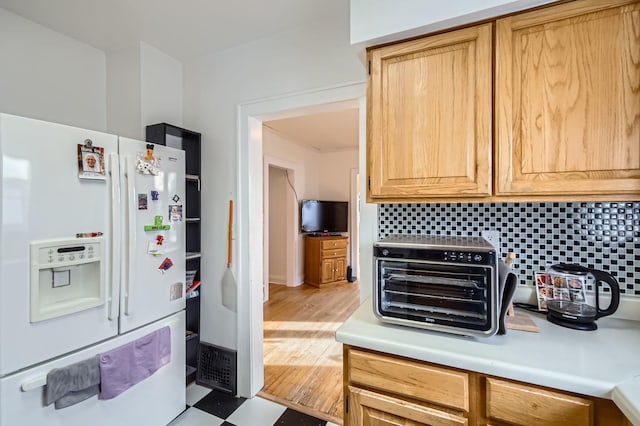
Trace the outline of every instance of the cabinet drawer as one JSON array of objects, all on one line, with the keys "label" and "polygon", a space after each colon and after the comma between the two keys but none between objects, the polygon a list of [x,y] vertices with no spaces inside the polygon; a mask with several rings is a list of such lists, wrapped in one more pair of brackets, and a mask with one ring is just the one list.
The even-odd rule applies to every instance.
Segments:
[{"label": "cabinet drawer", "polygon": [[321,256],[322,258],[323,259],[341,257],[346,257],[347,253],[347,252],[346,248],[337,248],[339,249],[322,250]]},{"label": "cabinet drawer", "polygon": [[347,239],[345,238],[346,239],[341,239],[322,241],[321,244],[321,249],[324,250],[336,248],[346,248],[347,246]]},{"label": "cabinet drawer", "polygon": [[466,373],[403,359],[382,356],[377,354],[350,349],[348,356],[349,369],[348,378],[351,383],[356,383],[387,392],[392,392],[411,398],[469,412],[469,375]]},{"label": "cabinet drawer", "polygon": [[467,426],[469,423],[467,418],[447,412],[413,403],[374,392],[349,386],[350,410],[348,414],[349,425],[396,425],[417,426],[421,425],[444,426]]},{"label": "cabinet drawer", "polygon": [[486,387],[486,402],[487,418],[507,422],[517,425],[562,425],[573,426],[593,424],[593,401],[527,385],[523,385],[497,379],[487,378]]}]

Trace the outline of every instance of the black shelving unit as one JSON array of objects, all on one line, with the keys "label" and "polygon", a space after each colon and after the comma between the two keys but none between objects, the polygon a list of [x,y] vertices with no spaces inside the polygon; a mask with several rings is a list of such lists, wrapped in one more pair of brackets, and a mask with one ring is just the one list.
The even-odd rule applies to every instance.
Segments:
[{"label": "black shelving unit", "polygon": [[[186,271],[196,271],[194,280],[200,281],[201,252],[201,183],[200,179],[201,169],[201,133],[195,132],[165,123],[146,126],[146,141],[179,149],[185,150],[186,199],[185,204],[186,244]],[[186,299],[186,385],[196,380],[198,349],[200,338],[200,302],[202,286],[185,295]]]}]

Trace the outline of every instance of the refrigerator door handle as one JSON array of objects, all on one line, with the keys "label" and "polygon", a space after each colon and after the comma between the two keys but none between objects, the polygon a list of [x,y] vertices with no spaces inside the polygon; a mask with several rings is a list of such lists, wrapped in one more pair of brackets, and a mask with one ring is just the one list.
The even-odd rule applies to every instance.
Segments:
[{"label": "refrigerator door handle", "polygon": [[43,375],[34,377],[28,379],[22,383],[20,388],[22,392],[27,392],[32,390],[47,385],[46,375]]},{"label": "refrigerator door handle", "polygon": [[126,169],[125,174],[127,185],[127,201],[128,223],[127,233],[128,243],[126,249],[126,257],[125,261],[126,273],[125,300],[125,315],[133,315],[133,283],[135,278],[133,266],[133,257],[136,252],[136,208],[135,165],[135,161],[129,154],[125,158],[125,165]]},{"label": "refrigerator door handle", "polygon": [[110,234],[111,254],[111,276],[109,281],[111,286],[109,297],[108,319],[112,321],[118,318],[120,291],[119,279],[120,275],[121,257],[121,248],[120,244],[121,228],[120,202],[121,198],[120,183],[120,168],[118,155],[112,152],[109,157],[109,172],[111,183],[111,230]]}]

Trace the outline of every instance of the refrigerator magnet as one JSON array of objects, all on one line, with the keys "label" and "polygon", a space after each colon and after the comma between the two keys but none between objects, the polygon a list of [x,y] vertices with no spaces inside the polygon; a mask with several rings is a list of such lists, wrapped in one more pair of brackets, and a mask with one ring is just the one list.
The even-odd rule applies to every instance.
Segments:
[{"label": "refrigerator magnet", "polygon": [[151,241],[148,242],[147,254],[154,256],[158,256],[162,255],[162,248],[164,240],[164,236],[160,235],[158,235],[155,240]]},{"label": "refrigerator magnet", "polygon": [[174,194],[174,197],[173,195],[172,200],[175,202],[173,203],[178,203],[180,201],[180,197],[176,194]]},{"label": "refrigerator magnet", "polygon": [[147,194],[138,194],[138,210],[147,210],[148,207]]},{"label": "refrigerator magnet", "polygon": [[154,256],[158,256],[162,255],[162,246],[158,245],[156,241],[149,241],[148,243],[147,254]]},{"label": "refrigerator magnet", "polygon": [[183,215],[182,210],[183,212],[182,205],[179,205],[175,204],[173,205],[169,205],[169,221],[172,222],[177,222],[182,221]]},{"label": "refrigerator magnet", "polygon": [[176,282],[170,286],[170,293],[169,297],[170,301],[181,299],[183,296],[184,291],[183,290],[183,283],[179,282]]},{"label": "refrigerator magnet", "polygon": [[102,147],[93,146],[93,142],[89,139],[85,139],[84,144],[77,144],[78,175],[79,179],[102,180],[106,180],[104,153],[104,148]]},{"label": "refrigerator magnet", "polygon": [[160,171],[160,159],[154,155],[154,144],[147,144],[146,148],[144,153],[137,153],[137,160],[136,171],[141,174],[154,175],[158,175]]},{"label": "refrigerator magnet", "polygon": [[154,190],[152,190],[151,193],[152,201],[158,201],[159,197],[159,192]]},{"label": "refrigerator magnet", "polygon": [[173,265],[173,263],[170,258],[166,257],[162,262],[158,268],[159,269],[163,272],[164,272],[170,269]]},{"label": "refrigerator magnet", "polygon": [[168,230],[172,227],[171,226],[167,224],[163,224],[163,216],[159,215],[158,215],[154,217],[154,224],[152,225],[145,225],[144,227],[144,231],[155,231]]}]

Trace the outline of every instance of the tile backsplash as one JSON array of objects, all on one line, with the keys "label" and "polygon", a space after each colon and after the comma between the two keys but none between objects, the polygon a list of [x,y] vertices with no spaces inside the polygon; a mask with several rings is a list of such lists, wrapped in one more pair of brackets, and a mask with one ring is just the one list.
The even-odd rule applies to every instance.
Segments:
[{"label": "tile backsplash", "polygon": [[618,280],[622,294],[640,296],[640,202],[577,202],[567,203],[550,202],[546,203],[450,203],[412,204],[379,204],[378,209],[379,239],[391,234],[480,236],[482,230],[496,230],[500,232],[501,257],[511,250],[517,255],[512,268],[518,273],[521,284],[533,284],[533,271],[543,271],[549,265],[557,263],[575,263],[609,272]]}]

